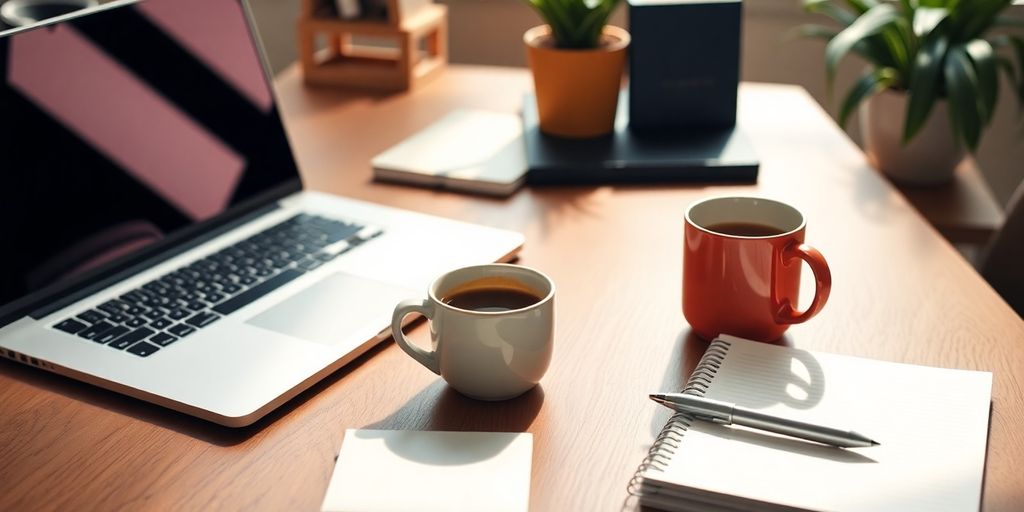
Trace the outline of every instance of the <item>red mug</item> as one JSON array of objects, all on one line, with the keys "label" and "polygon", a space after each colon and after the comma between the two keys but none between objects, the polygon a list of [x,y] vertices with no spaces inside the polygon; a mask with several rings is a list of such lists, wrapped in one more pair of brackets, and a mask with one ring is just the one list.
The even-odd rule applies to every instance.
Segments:
[{"label": "red mug", "polygon": [[[806,222],[804,217],[796,208],[778,201],[753,197],[721,197],[703,200],[691,205],[687,211],[685,221],[683,265],[683,313],[695,333],[708,341],[722,333],[760,341],[778,340],[791,324],[802,323],[817,314],[827,302],[831,286],[831,274],[826,261],[819,251],[804,243]],[[797,310],[802,262],[807,263],[814,275],[816,288],[813,300],[804,311]]]}]

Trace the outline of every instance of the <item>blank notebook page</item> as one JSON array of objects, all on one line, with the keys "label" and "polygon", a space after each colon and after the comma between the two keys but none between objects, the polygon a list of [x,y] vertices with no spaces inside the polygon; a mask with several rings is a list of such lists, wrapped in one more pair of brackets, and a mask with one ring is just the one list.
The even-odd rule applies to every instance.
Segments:
[{"label": "blank notebook page", "polygon": [[347,429],[322,508],[323,512],[467,512],[471,511],[526,512],[528,508],[532,454],[532,435],[528,433],[458,432],[372,430]]},{"label": "blank notebook page", "polygon": [[803,509],[881,511],[930,511],[978,510],[980,503],[991,395],[992,373],[934,368],[807,351],[724,337],[731,344],[704,396],[776,415],[856,431],[880,443],[874,447],[841,449],[746,428],[696,421],[684,434],[664,470],[648,469],[643,477],[667,482],[668,495],[699,496],[719,504],[733,502],[727,495]]}]

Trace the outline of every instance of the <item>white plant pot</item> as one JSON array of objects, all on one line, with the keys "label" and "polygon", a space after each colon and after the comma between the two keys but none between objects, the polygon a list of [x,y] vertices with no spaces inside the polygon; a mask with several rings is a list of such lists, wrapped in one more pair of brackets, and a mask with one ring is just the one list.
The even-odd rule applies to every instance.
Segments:
[{"label": "white plant pot", "polygon": [[908,97],[906,93],[887,90],[868,99],[860,108],[861,131],[867,157],[872,166],[889,176],[892,180],[903,184],[923,186],[943,184],[951,180],[955,170],[966,154],[964,146],[955,139],[950,123],[945,100],[937,100],[925,123],[906,147],[901,143],[907,108]]}]

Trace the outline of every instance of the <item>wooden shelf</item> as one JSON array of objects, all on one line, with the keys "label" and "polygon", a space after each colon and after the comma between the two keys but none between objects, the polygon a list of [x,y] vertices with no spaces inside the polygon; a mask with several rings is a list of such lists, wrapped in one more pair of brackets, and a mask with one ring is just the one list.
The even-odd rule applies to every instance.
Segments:
[{"label": "wooden shelf", "polygon": [[[307,84],[330,85],[379,90],[405,90],[439,72],[447,63],[447,7],[419,0],[389,0],[388,19],[344,20],[333,16],[320,0],[304,0],[302,13],[298,23],[299,51],[304,80]],[[361,44],[353,39],[369,37],[390,42],[394,46],[384,47]],[[317,50],[316,38],[327,36],[327,48]]]}]

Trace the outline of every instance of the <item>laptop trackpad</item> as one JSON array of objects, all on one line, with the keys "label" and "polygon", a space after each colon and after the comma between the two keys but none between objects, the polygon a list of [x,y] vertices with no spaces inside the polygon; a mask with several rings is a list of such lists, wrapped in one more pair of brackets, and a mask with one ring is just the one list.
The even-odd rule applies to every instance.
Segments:
[{"label": "laptop trackpad", "polygon": [[249,324],[287,335],[331,346],[359,334],[361,342],[370,339],[388,325],[395,305],[402,300],[415,297],[423,294],[410,289],[339,272],[330,275],[295,295],[248,320]]}]

